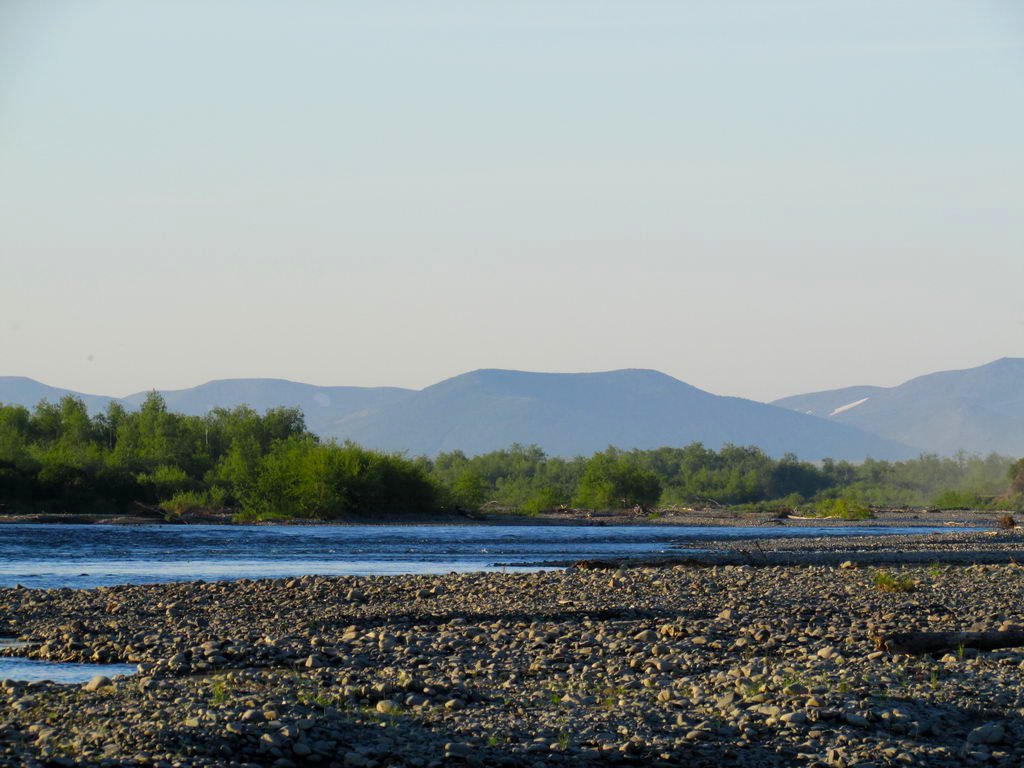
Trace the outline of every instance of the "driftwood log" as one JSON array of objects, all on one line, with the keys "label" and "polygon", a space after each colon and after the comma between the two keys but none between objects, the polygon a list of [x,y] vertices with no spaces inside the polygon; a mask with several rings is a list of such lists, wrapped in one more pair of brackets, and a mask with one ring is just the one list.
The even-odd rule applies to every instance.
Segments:
[{"label": "driftwood log", "polygon": [[1024,646],[1024,630],[994,631],[958,632],[914,632],[892,633],[876,637],[877,648],[895,654],[917,655],[939,653],[967,648],[986,650]]}]

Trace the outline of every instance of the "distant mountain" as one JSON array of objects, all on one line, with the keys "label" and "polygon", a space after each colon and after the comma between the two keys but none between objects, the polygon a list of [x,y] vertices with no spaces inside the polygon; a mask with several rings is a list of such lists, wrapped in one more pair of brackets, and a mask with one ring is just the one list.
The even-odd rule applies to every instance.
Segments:
[{"label": "distant mountain", "polygon": [[75,391],[46,385],[30,378],[14,376],[0,376],[0,404],[19,405],[32,408],[42,400],[46,400],[55,403],[65,396],[70,395],[80,398],[91,412],[97,412],[105,409],[108,403],[115,399],[110,397],[80,393]]},{"label": "distant mountain", "polygon": [[697,441],[715,449],[726,443],[758,446],[775,456],[791,451],[803,458],[897,458],[917,455],[918,451],[838,424],[748,400],[713,395],[654,370],[623,370],[600,373],[553,374],[498,370],[481,370],[453,377],[372,411],[343,418],[332,435],[347,438],[369,447],[431,455],[456,448],[472,455],[505,447],[514,442],[538,444],[552,455],[587,455],[611,445],[629,449],[680,446]]},{"label": "distant mountain", "polygon": [[[203,415],[215,407],[232,407],[245,404],[260,412],[279,406],[302,408],[308,429],[318,434],[331,436],[336,430],[335,425],[341,419],[379,408],[411,394],[414,390],[391,387],[354,387],[340,386],[322,387],[279,379],[229,379],[212,381],[189,389],[161,391],[169,410],[194,415]],[[122,399],[126,407],[138,407],[147,396],[148,392],[140,392]]]},{"label": "distant mountain", "polygon": [[777,400],[774,404],[804,413],[809,413],[903,443],[920,446],[937,453],[951,455],[960,450],[984,454],[995,452],[1013,456],[1024,456],[1024,358],[1004,358],[976,368],[941,372],[918,377],[896,387],[856,387],[794,396]]},{"label": "distant mountain", "polygon": [[[324,435],[332,434],[337,420],[371,409],[375,409],[410,394],[413,390],[389,387],[368,388],[354,387],[322,387],[277,379],[235,379],[213,381],[188,389],[161,391],[170,410],[191,415],[204,415],[215,407],[231,408],[240,405],[247,405],[260,412],[279,406],[302,408],[310,431]],[[68,394],[80,397],[92,413],[103,410],[109,402],[116,401],[131,409],[136,409],[143,401],[149,392],[141,392],[122,398],[90,395],[53,387],[23,377],[0,377],[0,403],[19,404],[31,408],[44,398],[55,403]]]},{"label": "distant mountain", "polygon": [[[482,370],[460,375],[418,391],[394,388],[321,387],[274,379],[245,379],[214,381],[194,388],[162,392],[170,409],[200,416],[215,406],[231,407],[245,403],[260,411],[279,405],[301,407],[311,430],[325,437],[349,438],[368,447],[430,455],[456,449],[475,454],[509,446],[514,442],[539,445],[552,455],[587,455],[611,445],[627,448],[679,446],[698,441],[716,449],[726,443],[758,446],[776,457],[790,451],[807,460],[828,457],[858,460],[868,456],[884,459],[914,456],[918,450],[831,421],[744,399],[717,396],[653,370],[624,370],[599,373],[561,374]],[[44,397],[54,401],[68,393],[80,396],[92,410],[103,409],[112,398],[77,394],[24,379],[0,379],[0,403],[18,403],[31,407]],[[139,393],[119,400],[130,408],[138,407],[147,393]]]}]

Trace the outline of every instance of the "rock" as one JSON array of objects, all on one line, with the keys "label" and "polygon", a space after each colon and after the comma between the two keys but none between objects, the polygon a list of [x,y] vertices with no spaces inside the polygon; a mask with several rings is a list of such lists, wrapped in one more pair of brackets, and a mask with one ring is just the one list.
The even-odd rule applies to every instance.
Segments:
[{"label": "rock", "polygon": [[451,742],[444,745],[445,756],[449,758],[466,759],[474,757],[474,749],[470,744],[462,743],[457,743]]},{"label": "rock", "polygon": [[377,761],[371,759],[355,751],[345,752],[343,759],[343,766],[346,768],[373,768],[378,765]]},{"label": "rock", "polygon": [[849,725],[860,728],[865,728],[869,726],[869,721],[862,715],[852,712],[847,712],[844,716],[844,721]]},{"label": "rock", "polygon": [[102,675],[96,675],[83,685],[83,690],[88,691],[96,691],[113,685],[112,681],[107,677]]},{"label": "rock", "polygon": [[988,723],[971,730],[967,737],[967,742],[973,744],[979,744],[992,745],[1002,743],[1005,734],[1005,730],[1003,726],[997,723]]}]

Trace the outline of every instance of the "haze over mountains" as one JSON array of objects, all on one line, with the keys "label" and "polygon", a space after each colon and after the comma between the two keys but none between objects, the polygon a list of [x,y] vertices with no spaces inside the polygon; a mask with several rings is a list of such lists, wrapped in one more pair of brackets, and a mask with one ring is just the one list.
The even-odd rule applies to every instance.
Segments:
[{"label": "haze over mountains", "polygon": [[[589,454],[613,444],[625,448],[651,448],[700,442],[716,448],[726,443],[757,445],[776,457],[790,451],[806,458],[884,456],[890,459],[917,453],[911,449],[851,428],[745,399],[715,396],[654,370],[626,370],[580,374],[532,373],[502,370],[479,370],[446,380],[391,403],[375,412],[349,415],[338,423],[338,433],[367,446],[428,454],[459,449],[471,455],[507,446],[513,442],[536,443],[553,455]],[[825,427],[843,426],[842,432]]]},{"label": "haze over mountains", "polygon": [[[215,407],[231,408],[240,405],[247,405],[260,412],[279,406],[302,408],[309,430],[325,437],[337,436],[335,423],[343,418],[367,410],[373,410],[416,390],[388,387],[323,387],[278,379],[260,378],[216,380],[191,388],[161,391],[169,410],[191,415],[204,415]],[[30,408],[44,398],[54,403],[67,394],[81,398],[92,412],[103,410],[113,400],[130,409],[138,408],[149,392],[141,392],[122,398],[84,394],[70,390],[49,386],[24,377],[0,377],[0,403],[23,405]]]},{"label": "haze over mountains", "polygon": [[[163,392],[169,409],[199,416],[216,406],[231,407],[245,403],[261,411],[279,405],[301,407],[311,430],[324,437],[353,440],[367,447],[431,455],[456,448],[470,455],[506,447],[515,442],[540,444],[551,455],[590,454],[611,444],[626,448],[651,448],[700,441],[713,448],[728,443],[759,446],[774,456],[793,451],[803,458],[897,458],[916,454],[917,450],[849,427],[762,403],[710,394],[654,370],[624,370],[599,373],[561,374],[482,370],[456,376],[419,391],[394,388],[322,387],[274,379],[217,380],[194,388]],[[68,393],[80,396],[93,411],[103,409],[112,398],[75,393],[20,378],[0,379],[0,401],[31,406],[45,397],[53,402]],[[139,393],[119,400],[128,408],[137,408],[147,393]]]},{"label": "haze over mountains", "polygon": [[[479,370],[450,378],[421,390],[386,387],[323,387],[276,379],[240,379],[213,381],[196,387],[162,392],[171,410],[202,416],[214,406],[231,407],[245,403],[260,411],[279,405],[301,407],[310,430],[326,438],[351,439],[370,448],[431,455],[452,449],[474,454],[506,447],[514,442],[539,444],[551,455],[585,455],[612,445],[627,448],[678,446],[697,441],[716,448],[726,443],[757,445],[776,457],[790,451],[805,459],[911,458],[923,451],[951,454],[959,450],[1024,455],[1024,359],[1005,359],[974,369],[931,374],[892,388],[861,386],[794,396],[770,404],[714,395],[656,371],[631,369],[596,373],[537,373],[502,370]],[[0,402],[33,406],[43,398],[55,401],[67,393],[77,395],[95,412],[117,398],[80,394],[19,377],[0,377]],[[129,408],[137,407],[147,393],[117,399]]]},{"label": "haze over mountains", "polygon": [[959,450],[977,453],[995,452],[1010,456],[1024,455],[1024,358],[1003,358],[975,368],[940,372],[918,377],[892,388],[861,386],[794,396],[776,400],[774,404],[864,430],[874,434],[941,454],[952,454]]}]

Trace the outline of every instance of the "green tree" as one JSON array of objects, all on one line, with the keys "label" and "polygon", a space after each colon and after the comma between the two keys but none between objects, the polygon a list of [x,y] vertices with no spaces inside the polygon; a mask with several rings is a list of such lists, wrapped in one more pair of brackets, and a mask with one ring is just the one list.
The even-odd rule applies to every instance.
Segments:
[{"label": "green tree", "polygon": [[228,503],[252,510],[259,506],[259,500],[257,482],[261,470],[262,454],[259,444],[254,437],[248,436],[233,441],[226,453],[220,459],[210,476],[213,485],[223,489]]},{"label": "green tree", "polygon": [[168,465],[158,465],[152,472],[139,474],[136,479],[140,486],[151,489],[151,500],[156,501],[165,501],[177,494],[192,489],[194,482],[186,472],[180,467]]},{"label": "green tree", "polygon": [[580,506],[597,509],[624,508],[636,505],[647,506],[656,503],[661,494],[661,482],[653,472],[641,468],[613,448],[601,453],[595,454],[587,464],[577,490],[575,503]]},{"label": "green tree", "polygon": [[487,485],[482,477],[472,469],[467,468],[460,472],[451,485],[451,494],[454,502],[459,506],[471,509],[478,509],[487,498]]}]

